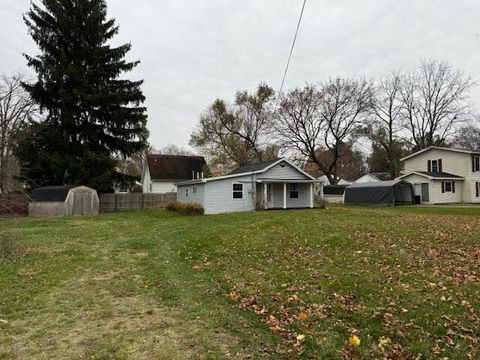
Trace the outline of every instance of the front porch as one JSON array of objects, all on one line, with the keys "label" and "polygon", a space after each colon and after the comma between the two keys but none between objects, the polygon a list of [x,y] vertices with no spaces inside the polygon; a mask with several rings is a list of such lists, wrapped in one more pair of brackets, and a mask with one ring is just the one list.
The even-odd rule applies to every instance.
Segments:
[{"label": "front porch", "polygon": [[264,209],[282,209],[305,208],[314,208],[314,186],[315,180],[286,180],[266,179],[256,180],[257,184],[256,199]]}]

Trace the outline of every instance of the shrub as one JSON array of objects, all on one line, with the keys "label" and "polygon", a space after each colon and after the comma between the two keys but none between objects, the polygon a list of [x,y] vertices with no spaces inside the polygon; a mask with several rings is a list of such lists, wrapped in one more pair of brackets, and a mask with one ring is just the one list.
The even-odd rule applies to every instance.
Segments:
[{"label": "shrub", "polygon": [[316,208],[325,209],[326,207],[327,201],[324,199],[320,197],[316,197],[315,202],[315,206]]},{"label": "shrub", "polygon": [[172,211],[180,213],[186,215],[203,215],[204,213],[204,209],[202,205],[197,203],[187,203],[173,202],[169,202],[165,207],[167,211]]},{"label": "shrub", "polygon": [[178,211],[178,209],[181,204],[179,202],[175,201],[171,201],[166,204],[165,209],[168,211]]},{"label": "shrub", "polygon": [[255,206],[256,211],[264,211],[265,209],[264,205],[264,201],[258,200],[257,199]]}]

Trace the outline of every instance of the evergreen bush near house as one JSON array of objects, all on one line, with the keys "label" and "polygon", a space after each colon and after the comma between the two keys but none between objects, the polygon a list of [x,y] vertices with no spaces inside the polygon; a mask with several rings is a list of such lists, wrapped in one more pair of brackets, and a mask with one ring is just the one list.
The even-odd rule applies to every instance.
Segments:
[{"label": "evergreen bush near house", "polygon": [[30,34],[41,52],[36,56],[25,55],[29,65],[37,74],[36,82],[23,85],[41,109],[43,121],[31,122],[28,129],[20,140],[16,152],[21,164],[22,175],[29,179],[31,186],[64,184],[89,186],[100,192],[110,191],[115,175],[114,170],[117,164],[114,156],[128,156],[143,150],[146,145],[148,134],[146,127],[146,108],[142,106],[145,98],[140,87],[143,81],[128,81],[123,74],[132,70],[139,62],[127,62],[125,56],[132,46],[127,44],[112,48],[108,43],[119,31],[114,19],[107,19],[107,8],[105,0],[43,0],[38,4],[32,3],[31,8],[24,18]]}]

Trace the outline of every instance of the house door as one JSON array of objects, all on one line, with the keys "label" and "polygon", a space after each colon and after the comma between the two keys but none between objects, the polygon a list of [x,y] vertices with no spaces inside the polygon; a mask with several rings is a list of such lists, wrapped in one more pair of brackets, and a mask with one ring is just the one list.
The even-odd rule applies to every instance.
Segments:
[{"label": "house door", "polygon": [[273,184],[267,184],[267,206],[268,208],[272,208],[273,206]]},{"label": "house door", "polygon": [[429,202],[429,184],[427,183],[422,183],[421,186],[421,201],[424,202]]}]

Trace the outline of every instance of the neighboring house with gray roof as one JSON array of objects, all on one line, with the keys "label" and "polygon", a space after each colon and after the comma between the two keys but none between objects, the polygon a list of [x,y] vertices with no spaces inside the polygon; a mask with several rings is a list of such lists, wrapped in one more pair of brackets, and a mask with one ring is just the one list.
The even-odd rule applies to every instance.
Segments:
[{"label": "neighboring house with gray roof", "polygon": [[198,203],[203,206],[206,214],[246,211],[251,211],[257,208],[272,209],[313,208],[314,204],[314,190],[313,185],[318,181],[300,168],[286,159],[283,158],[256,164],[244,165],[227,175],[193,180],[177,183],[177,200],[182,203]]},{"label": "neighboring house with gray roof", "polygon": [[438,204],[447,203],[480,203],[480,151],[432,146],[400,159],[404,164],[404,169],[400,178],[413,184],[415,195],[419,198],[422,203]]}]

